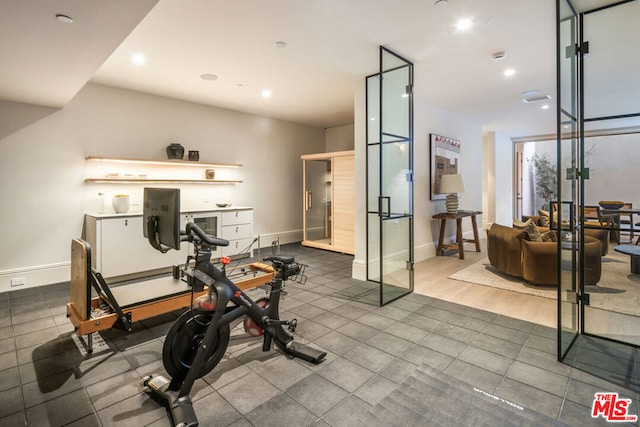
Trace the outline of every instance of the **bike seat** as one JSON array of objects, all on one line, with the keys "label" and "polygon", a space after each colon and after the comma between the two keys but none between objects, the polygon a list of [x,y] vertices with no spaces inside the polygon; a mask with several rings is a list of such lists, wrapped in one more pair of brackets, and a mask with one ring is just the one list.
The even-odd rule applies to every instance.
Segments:
[{"label": "bike seat", "polygon": [[295,259],[294,256],[286,255],[270,255],[272,256],[267,256],[263,258],[263,261],[273,261],[280,262],[287,265],[293,263]]}]

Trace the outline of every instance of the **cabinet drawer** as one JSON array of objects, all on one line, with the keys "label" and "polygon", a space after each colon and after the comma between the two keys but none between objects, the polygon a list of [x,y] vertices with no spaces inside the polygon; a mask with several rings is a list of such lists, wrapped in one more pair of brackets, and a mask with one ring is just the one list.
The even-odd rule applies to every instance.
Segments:
[{"label": "cabinet drawer", "polygon": [[247,238],[251,238],[251,224],[239,224],[237,225],[230,225],[221,227],[221,238],[228,240],[233,240]]},{"label": "cabinet drawer", "polygon": [[222,225],[225,226],[235,224],[243,224],[252,222],[252,210],[242,210],[240,211],[230,211],[222,212]]},{"label": "cabinet drawer", "polygon": [[249,256],[253,255],[252,254],[252,250],[248,247],[252,244],[252,238],[247,238],[243,239],[234,240],[229,242],[229,246],[222,247],[222,256],[230,256],[237,255],[249,249]]}]

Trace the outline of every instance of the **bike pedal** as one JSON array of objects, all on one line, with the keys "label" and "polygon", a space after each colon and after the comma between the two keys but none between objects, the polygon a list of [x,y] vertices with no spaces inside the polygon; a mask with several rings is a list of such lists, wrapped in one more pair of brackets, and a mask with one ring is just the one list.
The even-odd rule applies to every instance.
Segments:
[{"label": "bike pedal", "polygon": [[288,329],[290,332],[294,333],[297,327],[297,319],[294,318],[289,322]]}]

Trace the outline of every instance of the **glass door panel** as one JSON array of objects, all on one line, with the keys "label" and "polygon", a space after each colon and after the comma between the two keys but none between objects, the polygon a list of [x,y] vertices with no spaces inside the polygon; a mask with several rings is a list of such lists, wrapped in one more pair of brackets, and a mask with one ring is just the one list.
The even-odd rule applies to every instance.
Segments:
[{"label": "glass door panel", "polygon": [[559,271],[558,302],[558,357],[562,360],[579,332],[579,307],[577,301],[578,291],[575,271],[578,261],[578,241],[575,226],[577,191],[577,181],[570,174],[567,180],[567,172],[577,169],[577,138],[579,134],[578,121],[578,64],[575,49],[577,42],[577,16],[569,1],[561,0],[558,4],[558,12],[557,69],[559,85],[558,92],[558,131],[559,135],[557,147],[559,194],[557,203],[551,203],[551,209],[557,213],[557,219],[551,223],[558,233]]},{"label": "glass door panel", "polygon": [[[640,342],[640,308],[637,303],[640,292],[640,275],[633,273],[630,256],[620,252],[624,248],[638,249],[635,244],[640,234],[639,227],[635,224],[640,222],[640,193],[633,185],[629,185],[628,175],[636,166],[628,156],[637,149],[639,134],[607,134],[584,138],[585,164],[590,170],[590,178],[584,181],[584,195],[585,205],[590,205],[600,210],[600,217],[605,220],[604,226],[598,219],[585,221],[585,242],[590,236],[608,240],[608,250],[590,265],[585,261],[585,268],[599,269],[600,273],[599,281],[595,284],[585,283],[585,291],[589,296],[589,304],[584,306],[584,333],[594,335],[638,346]],[[611,199],[629,203],[629,209],[623,207],[617,215],[617,209],[607,211],[600,206],[600,202]],[[609,229],[608,224],[612,225],[615,229]]]},{"label": "glass door panel", "polygon": [[393,300],[403,295],[412,290],[412,270],[407,266],[411,261],[410,241],[411,217],[397,217],[395,218],[387,218],[382,222],[383,230],[383,246],[382,250],[385,255],[383,259],[382,271],[384,272],[384,279],[381,283],[381,295],[383,304]]},{"label": "glass door panel", "polygon": [[[584,118],[592,132],[582,140],[585,164],[590,170],[589,179],[584,181],[584,204],[594,206],[600,210],[600,216],[608,230],[609,249],[600,259],[600,278],[597,284],[584,286],[590,301],[584,307],[583,332],[627,344],[640,345],[640,310],[637,303],[637,291],[640,285],[640,275],[634,272],[630,256],[623,252],[637,250],[638,226],[640,219],[640,193],[634,180],[629,179],[637,168],[639,134],[637,128],[630,132],[631,126],[637,126],[640,118],[640,80],[637,75],[637,55],[629,53],[635,51],[640,31],[636,18],[640,13],[640,2],[632,1],[585,13],[583,20],[583,38],[590,43],[589,54],[584,57]],[[627,204],[620,209],[607,210],[602,201],[619,201]],[[598,233],[602,228],[601,221],[592,221],[585,233]]]},{"label": "glass door panel", "polygon": [[413,251],[412,246],[413,222],[412,138],[413,134],[412,119],[412,64],[382,47],[381,58],[380,148],[380,183],[381,187],[379,206],[381,225],[381,305],[389,302],[413,290]]},{"label": "glass door panel", "polygon": [[304,200],[305,218],[303,231],[304,233],[303,240],[310,241],[330,245],[331,241],[331,159],[321,159],[319,160],[304,160]]},{"label": "glass door panel", "polygon": [[[596,118],[611,117],[639,113],[640,85],[638,79],[638,59],[637,40],[640,40],[640,28],[637,17],[640,16],[640,2],[633,1],[585,14],[583,20],[584,39],[590,43],[589,53],[584,58],[584,117],[587,122]],[[598,122],[598,128],[612,128],[608,120]]]},{"label": "glass door panel", "polygon": [[[380,264],[380,222],[379,201],[380,173],[380,144],[375,142],[367,146],[367,251],[367,280],[377,282],[381,280],[380,273],[381,269]],[[377,132],[375,140],[376,142],[379,135]]]}]

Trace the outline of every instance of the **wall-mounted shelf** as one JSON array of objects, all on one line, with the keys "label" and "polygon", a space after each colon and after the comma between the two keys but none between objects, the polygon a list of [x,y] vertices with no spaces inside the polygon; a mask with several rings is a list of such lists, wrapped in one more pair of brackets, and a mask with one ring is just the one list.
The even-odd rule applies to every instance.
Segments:
[{"label": "wall-mounted shelf", "polygon": [[231,180],[187,179],[158,179],[136,178],[87,178],[84,182],[101,183],[171,183],[187,183],[210,184],[218,184],[241,183],[244,181],[238,180]]},{"label": "wall-mounted shelf", "polygon": [[145,159],[123,158],[117,158],[93,156],[89,156],[85,158],[85,160],[91,162],[127,163],[143,165],[166,165],[177,166],[200,167],[215,167],[238,168],[242,167],[242,164],[209,163],[197,161],[173,160],[155,160]]},{"label": "wall-mounted shelf", "polygon": [[[214,169],[241,168],[241,164],[214,163],[208,162],[177,160],[163,160],[128,158],[89,156],[85,158],[86,163],[92,165],[89,175],[83,182],[88,183],[121,184],[160,183],[183,184],[231,184],[242,183],[242,180],[235,179],[234,174],[229,171],[216,174],[218,179],[211,179],[205,178],[205,170]],[[107,165],[115,170],[111,171],[99,165]],[[176,173],[175,167],[183,172]]]}]

